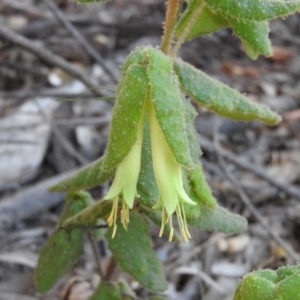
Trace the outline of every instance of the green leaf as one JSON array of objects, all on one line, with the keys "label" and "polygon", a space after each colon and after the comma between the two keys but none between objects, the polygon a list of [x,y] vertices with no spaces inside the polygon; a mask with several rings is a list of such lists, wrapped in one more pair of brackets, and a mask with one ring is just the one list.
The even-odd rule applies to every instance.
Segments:
[{"label": "green leaf", "polygon": [[[258,54],[261,53],[267,56],[272,56],[272,50],[269,38],[268,39],[269,31],[268,21],[263,21],[259,22],[248,20],[242,20],[235,18],[231,16],[227,16],[228,20],[233,29],[234,33],[241,38],[244,49],[249,56],[254,59],[257,58]],[[245,47],[245,43],[251,47],[251,53],[248,47]],[[255,49],[255,55],[252,54]]]},{"label": "green leaf", "polygon": [[256,60],[260,53],[260,51],[259,51],[252,46],[246,41],[242,39],[241,41],[242,43],[243,48],[246,53],[251,59]]},{"label": "green leaf", "polygon": [[[249,56],[254,60],[261,53],[269,57],[272,53],[270,42],[268,36],[269,30],[267,21],[261,21],[259,22],[252,19],[240,19],[228,14],[225,14],[220,11],[211,11],[207,5],[206,5],[200,14],[194,22],[186,38],[187,39],[191,39],[201,35],[207,34],[225,27],[232,27],[235,34],[241,38],[244,49]],[[178,37],[182,35],[186,27],[193,18],[193,10],[204,2],[201,0],[191,0],[187,9],[178,23],[175,35]]]},{"label": "green leaf", "polygon": [[212,0],[204,0],[209,6],[212,11],[219,11],[223,14],[227,14],[240,19],[244,19],[260,21],[272,19],[276,17],[285,16],[300,10],[300,1],[274,0],[224,0],[220,1]]},{"label": "green leaf", "polygon": [[[41,248],[37,267],[34,274],[36,289],[40,292],[45,293],[54,285],[59,278],[71,268],[83,251],[82,246],[83,246],[82,231],[80,230],[74,230],[69,234],[66,232],[59,229],[56,229],[51,235],[45,244]],[[58,225],[62,224],[66,219],[80,211],[86,206],[85,198],[81,192],[77,193],[70,193],[67,197],[63,211],[59,220]]]},{"label": "green leaf", "polygon": [[[195,21],[190,30],[186,38],[187,40],[192,39],[198,36],[211,33],[219,29],[230,26],[228,22],[220,13],[215,13],[210,10],[207,5],[205,6],[198,17]],[[203,0],[190,0],[188,6],[188,7],[184,13],[181,17],[176,27],[175,31],[175,35],[177,38],[183,35],[185,30],[191,20],[193,16],[193,11],[203,3]]]},{"label": "green leaf", "polygon": [[188,143],[189,151],[191,157],[193,161],[194,166],[196,166],[199,162],[199,158],[202,154],[202,152],[199,145],[198,138],[198,134],[195,128],[194,124],[194,120],[197,115],[197,113],[194,107],[190,102],[184,95],[181,96],[184,107],[184,114],[185,120],[184,118],[185,123],[184,127],[186,131]]},{"label": "green leaf", "polygon": [[82,201],[85,205],[86,206],[90,206],[94,204],[95,202],[92,196],[89,192],[82,190],[81,190],[74,193],[69,193],[72,195],[73,199],[76,199],[76,201]]},{"label": "green leaf", "polygon": [[173,62],[171,58],[165,55],[160,51],[154,48],[145,48],[149,58],[148,74],[149,78],[149,97],[154,106],[156,117],[165,136],[167,142],[177,162],[187,167],[194,167],[193,161],[189,152],[189,148],[188,139],[185,128],[185,124],[184,107],[182,102],[178,79],[173,70]]},{"label": "green leaf", "polygon": [[207,183],[203,172],[201,164],[198,164],[197,168],[189,172],[188,174],[190,181],[191,188],[193,189],[194,193],[194,195],[193,200],[194,200],[199,203],[203,204],[213,209],[217,207],[217,201],[213,195],[211,189]]},{"label": "green leaf", "polygon": [[300,265],[294,266],[285,266],[280,268],[276,271],[267,269],[255,271],[248,274],[241,280],[235,293],[234,300],[254,300],[258,299],[275,300],[294,300],[299,298],[300,292],[300,288],[299,284],[300,278]]},{"label": "green leaf", "polygon": [[97,225],[99,219],[106,219],[111,211],[112,206],[112,202],[103,200],[102,201],[98,201],[94,204],[88,207],[87,207],[71,217],[67,219],[62,223],[61,228],[62,228],[69,231],[80,227],[91,227]]},{"label": "green leaf", "polygon": [[54,192],[73,191],[90,188],[102,184],[111,178],[114,170],[111,170],[107,172],[101,171],[100,170],[103,160],[101,157],[100,159],[88,165],[80,170],[74,175],[68,178],[63,180],[57,184],[49,188],[49,191]]},{"label": "green leaf", "polygon": [[140,202],[145,206],[152,208],[156,203],[158,199],[159,193],[157,185],[155,180],[152,162],[151,150],[150,137],[150,132],[149,125],[148,121],[146,121],[143,138],[142,154],[141,161],[141,169],[137,185],[137,191],[140,198]]},{"label": "green leaf", "polygon": [[121,293],[120,294],[120,289],[118,285],[114,283],[107,282],[103,281],[105,282],[101,282],[100,284],[97,288],[94,293],[89,299],[90,300],[121,300],[123,299]]},{"label": "green leaf", "polygon": [[299,269],[296,273],[288,277],[276,284],[275,288],[274,295],[276,295],[276,300],[294,300],[299,298],[300,292],[300,284],[299,286],[300,278],[300,274]]},{"label": "green leaf", "polygon": [[113,114],[110,129],[108,144],[101,170],[104,171],[115,168],[126,157],[136,140],[138,131],[138,125],[143,116],[145,102],[147,98],[148,86],[149,82],[147,74],[147,63],[145,66],[145,56],[141,55],[141,50],[139,49],[130,54],[126,61],[122,70],[122,77],[117,88],[116,97],[116,102],[113,110]]},{"label": "green leaf", "polygon": [[273,293],[274,287],[274,283],[263,277],[261,277],[257,275],[253,272],[245,276],[239,284],[234,297],[234,300],[254,300],[258,299],[265,300],[277,300],[277,298],[274,298]]},{"label": "green leaf", "polygon": [[230,212],[224,208],[220,206],[214,209],[209,208],[205,205],[199,204],[201,209],[201,213],[199,217],[195,218],[188,218],[187,220],[188,224],[192,225],[200,229],[212,230],[225,233],[233,233],[240,232],[245,230],[247,226],[247,220],[243,217],[239,215]]},{"label": "green leaf", "polygon": [[300,273],[300,265],[295,265],[297,266],[284,266],[278,269],[277,272],[278,278],[277,276],[276,282],[279,282],[297,273]]},{"label": "green leaf", "polygon": [[251,101],[246,97],[235,90],[218,81],[211,78],[199,70],[187,63],[177,60],[175,63],[175,70],[178,75],[181,86],[184,92],[185,92],[202,106],[224,117],[230,118],[234,120],[239,120],[248,121],[257,119],[272,125],[276,124],[282,119],[279,115],[272,111],[267,107]]},{"label": "green leaf", "polygon": [[118,229],[114,238],[112,238],[112,227],[107,231],[106,236],[108,241],[108,245],[121,269],[123,271],[128,273],[144,287],[150,290],[158,292],[163,291],[167,288],[167,284],[164,278],[163,270],[161,262],[157,257],[152,247],[151,240],[148,229],[147,223],[143,216],[133,211],[130,215],[130,220],[127,232],[121,225],[120,220],[117,221]]},{"label": "green leaf", "polygon": [[122,300],[134,300],[136,297],[136,295],[130,286],[129,287],[130,283],[129,281],[128,283],[124,277],[123,279],[119,280],[118,283],[120,290],[121,293],[123,297]]}]

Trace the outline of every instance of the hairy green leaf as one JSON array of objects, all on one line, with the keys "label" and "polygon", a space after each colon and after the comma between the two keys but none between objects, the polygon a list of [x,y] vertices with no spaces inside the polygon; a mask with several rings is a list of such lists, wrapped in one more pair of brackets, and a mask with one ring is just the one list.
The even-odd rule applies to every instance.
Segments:
[{"label": "hairy green leaf", "polygon": [[202,106],[224,117],[230,118],[234,120],[239,120],[248,121],[257,119],[272,125],[276,124],[282,119],[279,115],[272,111],[267,107],[251,101],[246,97],[235,90],[230,88],[222,83],[211,78],[199,70],[198,70],[189,64],[179,60],[175,61],[175,70],[178,75],[180,83],[182,88],[188,95]]},{"label": "hairy green leaf", "polygon": [[275,287],[274,294],[276,298],[274,299],[279,300],[291,300],[298,299],[300,294],[300,286],[299,284],[300,280],[300,276],[299,267],[298,270],[293,273],[292,275],[288,276],[284,279],[277,283]]},{"label": "hairy green leaf", "polygon": [[100,284],[97,288],[94,293],[89,299],[90,300],[123,300],[120,290],[119,286],[115,283],[112,283],[103,281]]},{"label": "hairy green leaf", "polygon": [[184,107],[185,126],[183,127],[185,128],[188,142],[189,152],[191,157],[193,161],[194,166],[195,166],[199,163],[199,159],[202,154],[202,152],[199,145],[198,138],[198,134],[195,128],[194,124],[194,120],[197,115],[197,113],[194,107],[186,97],[182,95],[182,100]]},{"label": "hairy green leaf", "polygon": [[285,16],[300,10],[300,1],[276,0],[224,0],[220,1],[212,0],[204,0],[213,11],[219,11],[223,14],[227,14],[240,19],[244,19],[260,21],[267,20],[282,16]]},{"label": "hairy green leaf", "polygon": [[155,180],[152,162],[151,150],[150,137],[150,133],[149,124],[150,123],[146,122],[144,131],[142,151],[141,165],[141,169],[137,185],[137,191],[140,198],[140,202],[145,206],[152,208],[156,203],[158,199],[159,193],[157,185]]},{"label": "hairy green leaf", "polygon": [[78,228],[83,227],[91,227],[97,225],[99,219],[106,219],[111,211],[112,205],[111,201],[107,201],[103,200],[102,201],[98,201],[92,205],[88,207],[87,207],[71,217],[65,220],[61,225],[62,228],[69,231]]},{"label": "hairy green leaf", "polygon": [[[58,229],[56,229],[41,249],[40,252],[38,263],[34,276],[35,280],[36,288],[39,292],[45,293],[53,286],[60,277],[70,269],[82,253],[83,240],[82,237],[82,230],[73,230],[70,234],[65,231]],[[58,223],[58,227],[67,219],[82,210],[88,204],[87,195],[83,192],[76,192],[68,194],[64,208]]]},{"label": "hairy green leaf", "polygon": [[107,149],[101,169],[103,172],[115,168],[126,157],[136,140],[138,131],[138,125],[143,116],[145,102],[147,98],[148,86],[149,82],[147,74],[147,66],[144,61],[144,57],[137,56],[136,54],[140,54],[140,50],[138,49],[129,56],[122,69],[122,77],[117,88],[116,97],[116,101],[113,112]]},{"label": "hairy green leaf", "polygon": [[273,292],[275,285],[274,283],[267,279],[263,277],[257,276],[254,271],[252,274],[246,275],[240,283],[236,291],[234,298],[234,300],[254,300],[258,299],[269,300],[277,300],[277,299],[273,297]]},{"label": "hairy green leaf", "polygon": [[189,172],[188,175],[191,183],[190,183],[195,195],[193,198],[195,201],[203,204],[213,209],[217,207],[217,201],[213,195],[211,190],[205,179],[201,164],[198,164],[197,168]]},{"label": "hairy green leaf", "polygon": [[114,238],[112,238],[112,227],[107,231],[106,236],[108,241],[108,245],[121,269],[123,271],[128,273],[143,286],[148,289],[156,292],[163,291],[168,287],[164,278],[162,265],[160,261],[157,257],[152,247],[151,240],[149,234],[147,222],[142,215],[132,212],[130,215],[130,220],[127,232],[121,225],[120,220],[117,221],[118,229]]},{"label": "hairy green leaf", "polygon": [[49,191],[54,192],[73,191],[90,188],[102,184],[108,180],[113,176],[113,171],[115,170],[110,170],[106,172],[104,171],[100,171],[101,166],[104,158],[100,158],[100,159],[88,165],[80,170],[74,175],[70,176],[70,177],[63,180],[57,184],[49,188]]},{"label": "hairy green leaf", "polygon": [[[227,17],[229,23],[233,29],[234,33],[241,38],[244,49],[248,56],[255,60],[260,53],[261,53],[267,56],[272,56],[272,51],[270,41],[268,37],[269,31],[268,21],[262,21],[260,22],[248,20],[243,19],[243,20],[238,19],[231,16]],[[249,46],[251,47],[251,51],[249,51]],[[255,52],[253,55],[253,50]],[[249,45],[248,47],[245,45]]]},{"label": "hairy green leaf", "polygon": [[180,37],[184,32],[191,21],[194,22],[190,29],[186,39],[191,39],[217,30],[226,27],[232,27],[234,33],[241,39],[245,51],[252,59],[256,59],[259,54],[261,53],[267,56],[271,56],[272,51],[268,35],[269,32],[268,21],[257,21],[252,18],[250,19],[238,18],[235,16],[219,10],[212,11],[209,6],[205,5],[199,16],[193,21],[193,13],[196,8],[203,4],[204,0],[190,0],[188,7],[183,15],[180,19],[175,32],[175,36]]},{"label": "hairy green leaf", "polygon": [[153,104],[154,105],[156,117],[165,136],[167,142],[172,152],[178,163],[188,167],[193,167],[193,162],[189,150],[188,138],[186,132],[185,123],[184,108],[179,87],[178,79],[173,70],[173,62],[171,58],[165,55],[157,49],[148,47],[150,48],[144,48],[149,58],[148,74],[149,78],[149,97]]},{"label": "hairy green leaf", "polygon": [[[187,40],[192,39],[198,36],[211,33],[219,29],[230,26],[227,19],[223,17],[220,13],[215,13],[210,10],[208,6],[205,6],[191,27],[186,37]],[[203,0],[190,0],[188,6],[188,7],[180,19],[176,27],[175,32],[175,37],[180,37],[185,31],[190,22],[193,17],[193,12],[195,8],[203,3]]]},{"label": "hairy green leaf", "polygon": [[233,233],[240,232],[245,230],[247,226],[247,220],[243,217],[239,215],[230,212],[224,208],[220,206],[214,209],[212,209],[204,205],[200,204],[201,212],[198,218],[188,218],[187,220],[188,224],[193,225],[200,229],[212,230],[225,233]]},{"label": "hairy green leaf", "polygon": [[255,271],[248,274],[241,280],[234,296],[234,300],[254,300],[258,299],[275,300],[294,300],[299,298],[300,292],[300,288],[299,284],[300,278],[300,265],[294,266],[285,266],[280,268],[276,271],[267,269]]},{"label": "hairy green leaf", "polygon": [[277,275],[276,282],[279,282],[295,274],[300,274],[300,265],[295,265],[297,266],[286,266],[280,267],[277,271]]},{"label": "hairy green leaf", "polygon": [[260,51],[259,51],[254,47],[247,42],[247,41],[242,39],[241,41],[242,43],[243,48],[246,53],[251,59],[256,60],[260,53]]}]

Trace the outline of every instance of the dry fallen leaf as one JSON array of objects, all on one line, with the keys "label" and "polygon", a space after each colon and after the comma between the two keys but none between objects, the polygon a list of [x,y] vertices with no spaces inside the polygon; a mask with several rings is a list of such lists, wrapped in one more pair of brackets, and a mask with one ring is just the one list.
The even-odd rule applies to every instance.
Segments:
[{"label": "dry fallen leaf", "polygon": [[272,46],[273,54],[270,58],[271,59],[278,62],[283,62],[296,55],[295,54],[293,51],[292,51],[282,47],[276,46]]},{"label": "dry fallen leaf", "polygon": [[259,76],[259,72],[257,68],[254,67],[242,66],[238,64],[231,62],[224,61],[221,63],[221,67],[224,72],[230,75],[246,76],[253,77]]},{"label": "dry fallen leaf", "polygon": [[77,277],[72,277],[67,283],[64,288],[61,294],[61,299],[64,300],[87,300],[90,298],[93,293],[91,283],[87,281],[85,281],[81,278]]},{"label": "dry fallen leaf", "polygon": [[225,252],[231,254],[239,252],[244,250],[248,245],[250,241],[250,239],[248,235],[246,234],[242,234],[237,236],[229,238],[222,238],[217,241],[216,244],[217,247],[220,252]]}]

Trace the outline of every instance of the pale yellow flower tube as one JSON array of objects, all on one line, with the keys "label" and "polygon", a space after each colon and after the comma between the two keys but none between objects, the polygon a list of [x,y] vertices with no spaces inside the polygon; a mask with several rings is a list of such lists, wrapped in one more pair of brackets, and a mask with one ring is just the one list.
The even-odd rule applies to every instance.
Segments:
[{"label": "pale yellow flower tube", "polygon": [[114,238],[117,228],[116,221],[118,209],[119,198],[123,199],[122,200],[121,221],[126,230],[129,222],[129,209],[132,209],[134,203],[134,199],[138,196],[136,189],[140,171],[142,146],[145,119],[144,113],[139,123],[138,128],[137,137],[136,141],[130,150],[128,154],[118,166],[117,165],[115,176],[112,184],[108,193],[103,200],[113,200],[113,205],[111,213],[107,221],[108,221],[109,226],[113,226],[113,236]]},{"label": "pale yellow flower tube", "polygon": [[159,192],[159,198],[158,203],[154,206],[154,210],[162,207],[162,224],[160,232],[160,236],[163,234],[164,226],[170,220],[171,230],[169,240],[172,240],[173,235],[172,214],[176,211],[181,233],[185,242],[191,237],[187,225],[183,203],[187,203],[194,206],[196,203],[192,201],[185,191],[183,186],[181,165],[176,160],[166,140],[155,114],[155,110],[152,102],[149,101],[148,105],[150,129],[151,141],[151,147],[154,173]]}]

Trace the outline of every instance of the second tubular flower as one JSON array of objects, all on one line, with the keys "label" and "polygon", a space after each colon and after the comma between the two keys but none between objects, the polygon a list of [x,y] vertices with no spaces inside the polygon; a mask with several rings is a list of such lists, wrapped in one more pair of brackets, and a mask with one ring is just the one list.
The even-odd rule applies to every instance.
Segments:
[{"label": "second tubular flower", "polygon": [[159,190],[159,198],[157,204],[152,208],[157,209],[162,208],[162,221],[160,233],[160,237],[163,233],[164,225],[169,222],[171,228],[169,238],[170,242],[172,240],[173,234],[172,216],[175,211],[176,213],[181,233],[185,242],[191,237],[187,225],[184,207],[184,202],[193,205],[196,203],[192,201],[185,191],[183,186],[181,165],[176,160],[167,142],[156,116],[154,107],[152,102],[149,101],[148,105],[150,129],[151,141],[151,147],[154,173],[156,182]]}]

